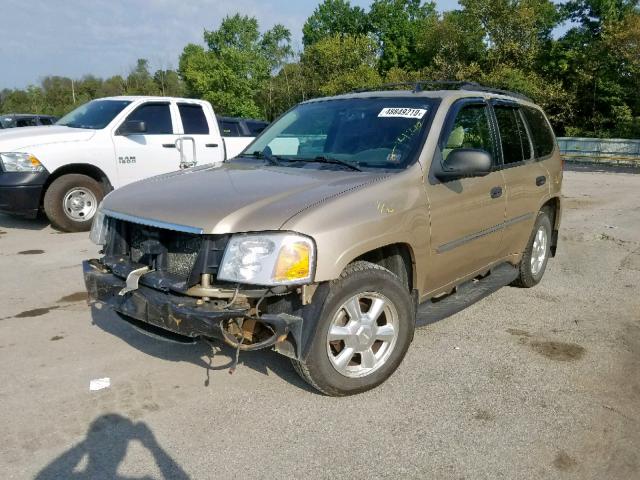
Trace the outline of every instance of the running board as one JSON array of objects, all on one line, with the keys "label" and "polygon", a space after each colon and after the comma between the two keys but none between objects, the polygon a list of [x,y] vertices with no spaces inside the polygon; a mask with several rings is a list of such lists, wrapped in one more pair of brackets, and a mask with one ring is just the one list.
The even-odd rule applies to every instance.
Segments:
[{"label": "running board", "polygon": [[455,292],[440,299],[426,301],[418,306],[416,318],[416,326],[424,326],[441,320],[461,311],[471,305],[493,293],[503,287],[513,282],[518,277],[518,269],[512,265],[507,263],[503,263],[493,268],[488,275],[479,279],[473,279],[458,286]]}]

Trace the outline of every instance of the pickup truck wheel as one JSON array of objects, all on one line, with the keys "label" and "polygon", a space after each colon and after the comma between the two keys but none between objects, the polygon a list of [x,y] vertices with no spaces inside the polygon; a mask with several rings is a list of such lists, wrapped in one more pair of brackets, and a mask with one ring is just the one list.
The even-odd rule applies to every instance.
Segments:
[{"label": "pickup truck wheel", "polygon": [[519,268],[519,275],[512,284],[514,286],[529,288],[538,284],[544,275],[550,254],[550,249],[552,228],[549,213],[545,210],[541,210],[538,214],[533,231],[522,258]]},{"label": "pickup truck wheel", "polygon": [[44,210],[46,215],[54,228],[67,232],[75,232],[88,231],[91,227],[92,220],[97,210],[99,203],[104,196],[104,191],[100,183],[88,176],[79,174],[66,174],[53,181],[47,190],[44,197]]},{"label": "pickup truck wheel", "polygon": [[406,287],[396,275],[381,266],[369,262],[359,261],[348,266],[339,279],[331,283],[329,293],[321,311],[317,330],[306,359],[302,361],[293,360],[295,369],[311,386],[328,395],[339,396],[355,394],[371,389],[385,381],[397,368],[404,357],[413,337],[415,314],[412,301]]}]

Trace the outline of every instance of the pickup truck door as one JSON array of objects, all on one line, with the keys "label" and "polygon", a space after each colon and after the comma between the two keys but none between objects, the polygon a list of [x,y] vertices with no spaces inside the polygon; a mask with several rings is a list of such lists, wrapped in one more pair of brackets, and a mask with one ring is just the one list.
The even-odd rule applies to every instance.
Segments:
[{"label": "pickup truck door", "polygon": [[[448,286],[492,263],[498,257],[502,239],[506,205],[505,198],[505,182],[499,166],[499,157],[488,104],[482,99],[465,99],[458,101],[451,106],[440,137],[439,146],[432,162],[431,173],[427,179],[426,190],[430,208],[431,234],[431,266],[427,270],[426,287],[430,291]],[[433,177],[434,165],[456,148],[469,148],[485,150],[491,154],[494,162],[494,169],[488,175],[442,182]]]},{"label": "pickup truck door", "polygon": [[224,144],[220,136],[217,123],[214,116],[204,109],[201,103],[179,102],[177,106],[181,124],[181,134],[177,140],[176,145],[180,158],[180,168],[186,168],[201,164],[219,163],[225,160],[225,153]]},{"label": "pickup truck door", "polygon": [[[153,176],[177,170],[180,166],[180,156],[175,144],[178,137],[174,129],[176,114],[173,110],[170,102],[154,101],[144,103],[135,108],[115,130],[113,137],[119,180],[122,185]],[[138,133],[126,133],[126,122],[144,122],[146,131]]]}]

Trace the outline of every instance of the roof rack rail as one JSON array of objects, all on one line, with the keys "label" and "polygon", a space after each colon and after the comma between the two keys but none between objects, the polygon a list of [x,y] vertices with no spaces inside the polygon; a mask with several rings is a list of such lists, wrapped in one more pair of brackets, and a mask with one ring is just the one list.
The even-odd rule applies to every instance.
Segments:
[{"label": "roof rack rail", "polygon": [[506,95],[532,102],[532,99],[520,93],[491,87],[485,86],[478,83],[470,81],[442,80],[431,81],[425,80],[417,81],[389,83],[369,88],[363,88],[351,91],[351,93],[361,93],[369,91],[376,91],[394,89],[400,87],[410,87],[414,92],[418,92],[426,90],[432,90],[436,88],[447,89],[454,89],[472,91],[476,91]]}]

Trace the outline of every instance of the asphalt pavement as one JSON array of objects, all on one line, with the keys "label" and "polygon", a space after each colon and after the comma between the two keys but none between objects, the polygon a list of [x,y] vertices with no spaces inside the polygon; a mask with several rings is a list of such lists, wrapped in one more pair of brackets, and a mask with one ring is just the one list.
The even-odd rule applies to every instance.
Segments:
[{"label": "asphalt pavement", "polygon": [[[59,234],[42,221],[28,221],[0,215],[0,468],[4,479],[128,478],[215,479],[238,478],[625,479],[640,478],[640,174],[572,171],[565,174],[565,208],[557,257],[551,261],[542,283],[531,290],[505,287],[458,314],[416,330],[415,339],[400,369],[384,384],[371,392],[347,398],[329,398],[316,393],[298,378],[287,359],[269,351],[241,354],[238,371],[228,374],[232,351],[219,345],[178,346],[144,336],[110,312],[87,307],[79,262],[98,253],[85,234]],[[90,391],[91,380],[109,378],[109,387]]]}]

